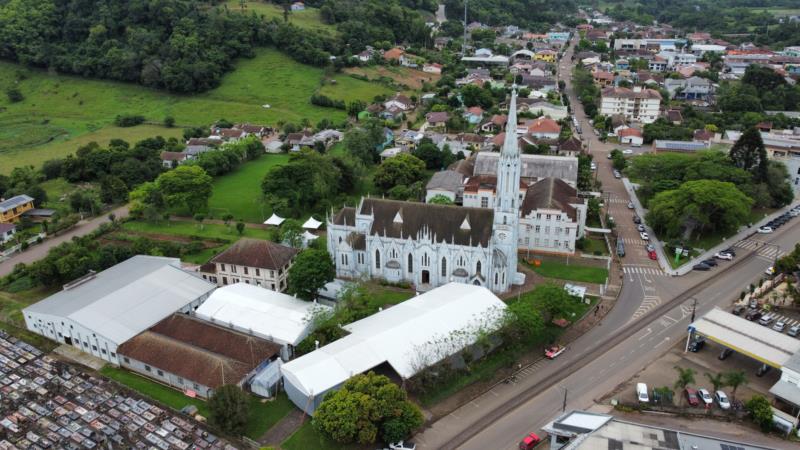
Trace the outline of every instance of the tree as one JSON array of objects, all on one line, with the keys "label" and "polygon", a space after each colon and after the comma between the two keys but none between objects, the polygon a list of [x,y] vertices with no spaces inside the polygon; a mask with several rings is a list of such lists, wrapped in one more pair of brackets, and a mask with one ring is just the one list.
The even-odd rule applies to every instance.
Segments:
[{"label": "tree", "polygon": [[[678,372],[678,376],[673,387],[677,390],[682,391],[689,385],[695,383],[695,371],[690,368],[683,368],[676,366],[673,368]],[[681,399],[683,398],[683,395],[680,395]]]},{"label": "tree", "polygon": [[732,388],[732,399],[735,400],[736,398],[736,392],[739,387],[748,383],[746,376],[744,371],[731,371],[724,374],[725,385]]},{"label": "tree", "polygon": [[226,433],[237,436],[243,435],[245,431],[249,415],[248,400],[247,396],[241,388],[235,385],[224,385],[215,391],[209,400],[208,404],[210,415],[209,419],[211,424]]},{"label": "tree", "polygon": [[164,119],[164,126],[168,128],[173,128],[175,125],[175,118],[171,116],[166,116]]},{"label": "tree", "polygon": [[182,165],[177,168],[162,174],[156,179],[156,185],[162,193],[166,206],[173,208],[185,208],[189,213],[193,214],[206,208],[213,189],[213,179],[200,166]]},{"label": "tree", "polygon": [[240,236],[242,235],[245,229],[245,223],[241,221],[239,221],[238,223],[237,221],[236,227],[237,231]]},{"label": "tree", "polygon": [[731,159],[736,166],[752,173],[755,181],[759,182],[763,182],[767,181],[768,175],[768,160],[766,150],[759,131],[756,127],[751,127],[744,131],[740,137],[732,147],[729,153]]},{"label": "tree", "polygon": [[442,194],[437,194],[429,200],[428,199],[428,203],[432,204],[449,205],[453,205],[453,201],[448,197]]},{"label": "tree", "polygon": [[412,152],[413,156],[418,158],[425,162],[425,167],[430,170],[440,170],[455,161],[455,158],[451,151],[445,152],[441,149],[428,138],[423,138],[418,145]]},{"label": "tree", "polygon": [[315,298],[319,289],[320,289],[327,283],[333,280],[335,276],[335,268],[330,256],[327,251],[309,248],[301,252],[296,258],[288,272],[288,282],[287,293],[294,294],[306,300],[311,300]]},{"label": "tree", "polygon": [[745,403],[745,407],[756,424],[759,425],[762,430],[766,432],[771,430],[773,426],[773,415],[772,408],[768,400],[764,396],[756,394]]},{"label": "tree", "polygon": [[707,372],[704,374],[711,384],[713,389],[712,393],[718,391],[721,387],[725,386],[725,380],[723,374],[719,373],[712,375]]},{"label": "tree", "polygon": [[625,169],[627,165],[627,161],[622,152],[618,149],[614,149],[610,153],[614,169],[621,171]]},{"label": "tree", "polygon": [[394,442],[405,439],[425,421],[419,408],[408,400],[405,392],[385,376],[370,372],[352,377],[337,391],[329,392],[318,408],[312,422],[313,426],[323,434],[340,443],[349,443],[370,444],[375,442],[379,437],[386,442]]},{"label": "tree", "polygon": [[279,241],[294,248],[300,247],[302,243],[302,236],[303,230],[301,225],[298,221],[291,219],[287,219],[281,224],[278,236]]},{"label": "tree", "polygon": [[196,214],[194,215],[194,219],[198,224],[198,226],[202,231],[203,227],[203,222],[205,219],[205,215],[201,214]]},{"label": "tree", "polygon": [[403,153],[382,162],[376,170],[373,178],[375,185],[385,191],[399,185],[407,186],[423,179],[425,167],[424,161],[412,155],[406,153]]}]

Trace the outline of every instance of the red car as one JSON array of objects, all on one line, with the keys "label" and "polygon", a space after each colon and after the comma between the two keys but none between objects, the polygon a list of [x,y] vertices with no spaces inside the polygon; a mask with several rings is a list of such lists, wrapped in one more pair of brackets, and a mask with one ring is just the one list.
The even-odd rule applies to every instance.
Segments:
[{"label": "red car", "polygon": [[558,356],[565,351],[565,346],[555,345],[545,349],[545,357],[549,359],[554,359]]},{"label": "red car", "polygon": [[519,450],[531,450],[535,448],[541,441],[537,434],[532,432],[525,436],[519,444]]},{"label": "red car", "polygon": [[694,389],[686,387],[685,391],[685,395],[690,406],[698,406],[700,402],[699,395],[698,397],[698,392]]},{"label": "red car", "polygon": [[657,260],[657,255],[655,251],[650,251],[649,250],[648,255],[651,260]]}]

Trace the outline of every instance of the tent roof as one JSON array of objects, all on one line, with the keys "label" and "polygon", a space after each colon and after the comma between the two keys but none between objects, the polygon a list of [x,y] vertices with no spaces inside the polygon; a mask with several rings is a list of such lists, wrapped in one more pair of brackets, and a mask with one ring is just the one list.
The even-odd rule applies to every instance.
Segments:
[{"label": "tent roof", "polygon": [[273,213],[270,218],[265,221],[264,224],[268,225],[277,226],[281,225],[285,220],[285,219],[281,217],[274,213]]},{"label": "tent roof", "polygon": [[429,366],[475,342],[475,331],[496,328],[501,313],[505,308],[505,304],[486,288],[467,284],[450,283],[343,327],[351,334],[282,366],[282,373],[295,387],[308,395],[318,395],[345,382],[349,378],[386,362],[403,378],[409,378],[425,367]]},{"label": "tent roof", "polygon": [[317,309],[329,309],[329,307],[312,302],[300,300],[288,295],[245,283],[237,283],[219,288],[196,310],[196,315],[202,319],[283,344],[297,345],[305,336],[312,316]]},{"label": "tent roof", "polygon": [[25,313],[30,312],[55,316],[70,319],[117,344],[121,344],[217,287],[197,276],[180,269],[180,261],[176,258],[170,258],[138,255],[83,280],[75,282],[74,286],[63,290],[25,309]]},{"label": "tent roof", "polygon": [[318,229],[322,224],[322,222],[318,221],[312,217],[308,217],[310,218],[302,225],[302,228],[311,229]]},{"label": "tent roof", "polygon": [[308,241],[314,240],[318,238],[318,236],[313,234],[306,230],[302,235],[305,240]]}]

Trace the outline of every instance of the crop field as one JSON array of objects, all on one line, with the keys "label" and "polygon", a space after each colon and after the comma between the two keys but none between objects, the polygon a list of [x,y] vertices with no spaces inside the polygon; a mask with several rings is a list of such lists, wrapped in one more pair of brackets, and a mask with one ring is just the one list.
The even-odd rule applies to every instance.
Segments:
[{"label": "crop field", "polygon": [[[239,11],[245,13],[255,13],[268,19],[278,18],[283,21],[284,11],[281,6],[263,1],[251,1],[229,0],[222,5],[231,11]],[[325,24],[321,19],[319,11],[317,8],[306,7],[304,11],[290,11],[288,16],[289,22],[301,28],[309,29],[329,33],[335,33],[335,28],[331,25]]]},{"label": "crop field", "polygon": [[[0,174],[6,174],[18,165],[38,165],[49,158],[62,157],[75,151],[79,146],[92,141],[107,143],[110,139],[119,138],[132,142],[157,135],[179,137],[183,131],[179,128],[167,128],[160,125],[168,115],[175,118],[177,126],[205,126],[220,118],[238,122],[273,124],[281,122],[299,122],[306,118],[314,124],[324,117],[338,122],[346,117],[344,111],[312,105],[309,99],[320,87],[325,76],[323,69],[301,64],[275,49],[259,49],[255,58],[239,60],[235,70],[224,77],[219,87],[204,93],[189,95],[172,94],[131,84],[61,75],[0,61],[0,88],[17,87],[25,97],[21,102],[11,104],[4,94],[0,100]],[[345,82],[325,85],[324,93],[330,97],[347,101],[359,100],[370,101],[375,95],[390,93],[389,89],[377,83],[350,79]],[[144,116],[149,124],[128,128],[118,128],[111,125],[118,114],[139,114]]]}]

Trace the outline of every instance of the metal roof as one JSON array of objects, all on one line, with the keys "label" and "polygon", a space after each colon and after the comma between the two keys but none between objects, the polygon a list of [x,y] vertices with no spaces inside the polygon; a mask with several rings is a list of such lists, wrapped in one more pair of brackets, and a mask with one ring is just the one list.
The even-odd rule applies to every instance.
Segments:
[{"label": "metal roof", "polygon": [[705,143],[689,141],[655,140],[655,145],[656,149],[666,150],[687,151],[696,151],[706,149],[709,147]]},{"label": "metal roof", "polygon": [[719,309],[715,308],[691,324],[698,333],[733,350],[760,361],[765,364],[778,368],[783,366],[796,354],[800,351],[800,340],[788,336]]},{"label": "metal roof", "polygon": [[4,213],[14,208],[25,204],[34,200],[33,198],[27,195],[23,194],[22,195],[18,195],[8,199],[0,202],[0,213]]},{"label": "metal roof", "polygon": [[73,321],[118,344],[122,343],[207,293],[213,290],[216,286],[190,273],[180,270],[180,259],[138,255],[77,283],[72,287],[61,291],[23,310],[23,314],[34,313],[66,318]]}]

